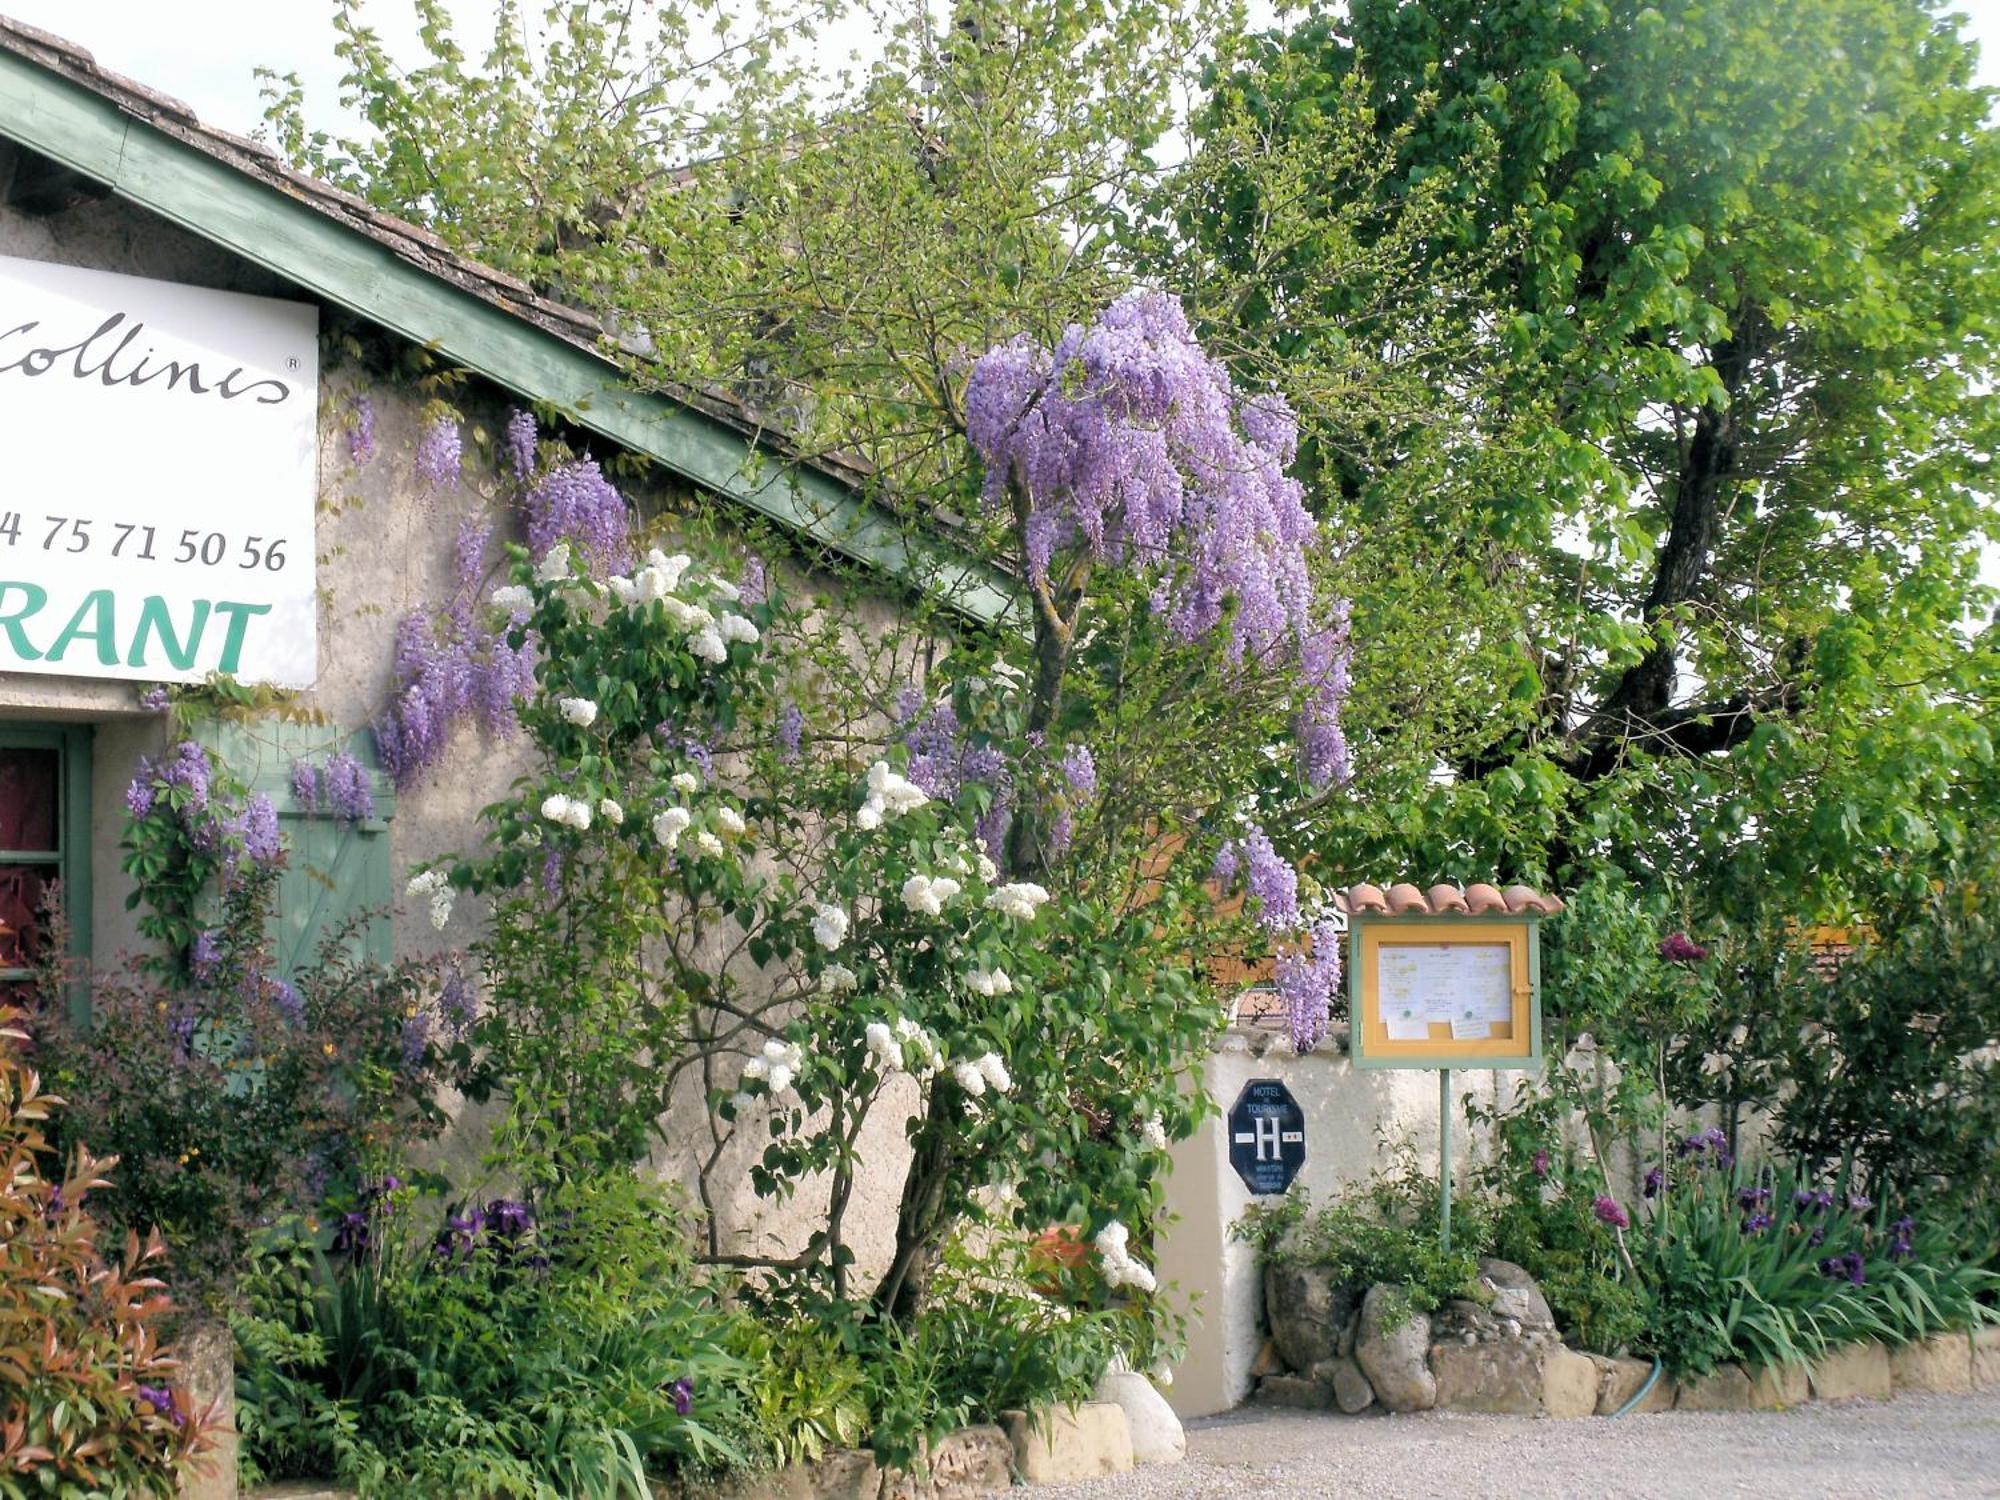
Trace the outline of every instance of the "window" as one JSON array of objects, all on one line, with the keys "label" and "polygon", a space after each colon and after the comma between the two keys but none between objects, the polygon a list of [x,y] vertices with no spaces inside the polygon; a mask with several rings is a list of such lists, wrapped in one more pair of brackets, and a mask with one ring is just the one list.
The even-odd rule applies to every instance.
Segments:
[{"label": "window", "polygon": [[90,913],[89,782],[90,731],[87,727],[0,725],[0,1003],[22,997],[35,966],[49,956],[50,924],[47,902],[51,887],[60,882],[63,906],[70,918],[72,955],[87,955]]}]

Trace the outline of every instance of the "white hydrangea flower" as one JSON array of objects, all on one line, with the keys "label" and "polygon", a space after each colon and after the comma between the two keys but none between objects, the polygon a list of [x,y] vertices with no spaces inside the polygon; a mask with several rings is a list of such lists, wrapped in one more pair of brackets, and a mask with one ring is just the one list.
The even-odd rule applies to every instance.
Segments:
[{"label": "white hydrangea flower", "polygon": [[835,951],[840,947],[849,930],[850,920],[846,911],[840,907],[829,904],[821,904],[817,908],[811,929],[815,940],[826,951]]},{"label": "white hydrangea flower", "polygon": [[598,806],[599,815],[608,823],[614,825],[622,824],[625,814],[621,803],[608,796],[600,799]]},{"label": "white hydrangea flower", "polygon": [[531,592],[525,585],[509,584],[495,589],[490,597],[491,605],[510,612],[532,610],[534,600]]},{"label": "white hydrangea flower", "polygon": [[931,877],[919,874],[911,876],[902,886],[901,897],[905,905],[913,912],[934,917],[940,916],[945,904],[960,892],[959,883],[949,877]]},{"label": "white hydrangea flower", "polygon": [[1141,1140],[1149,1149],[1160,1150],[1168,1149],[1169,1142],[1162,1115],[1156,1111],[1140,1125]]},{"label": "white hydrangea flower", "polygon": [[982,851],[978,857],[977,867],[980,880],[984,883],[990,884],[998,877],[998,866]]},{"label": "white hydrangea flower", "polygon": [[406,887],[406,896],[412,899],[428,899],[429,919],[434,929],[441,930],[448,924],[455,900],[455,891],[445,871],[435,869],[422,872],[411,878]]},{"label": "white hydrangea flower", "polygon": [[684,770],[670,777],[670,785],[684,795],[693,795],[698,789],[700,784],[698,776],[691,771]]},{"label": "white hydrangea flower", "polygon": [[578,831],[587,831],[591,826],[593,814],[589,803],[580,799],[571,799],[564,821],[572,828]]},{"label": "white hydrangea flower", "polygon": [[660,812],[653,819],[652,828],[657,841],[670,851],[677,846],[678,839],[691,823],[691,814],[684,807],[671,807]]},{"label": "white hydrangea flower", "polygon": [[858,978],[854,971],[839,963],[830,963],[821,971],[820,986],[823,991],[830,993],[850,992],[858,989]]},{"label": "white hydrangea flower", "polygon": [[558,699],[557,705],[562,717],[573,726],[587,729],[595,722],[599,711],[598,705],[592,700],[579,697],[564,697]]},{"label": "white hydrangea flower", "polygon": [[987,897],[984,904],[987,908],[1024,921],[1033,919],[1040,905],[1049,900],[1049,893],[1040,885],[1030,882],[1018,882],[996,887]]},{"label": "white hydrangea flower", "polygon": [[857,810],[855,821],[858,828],[863,831],[873,831],[882,825],[884,813],[881,802],[869,799]]},{"label": "white hydrangea flower", "polygon": [[775,1095],[788,1090],[804,1061],[804,1050],[799,1044],[772,1037],[763,1044],[761,1055],[748,1060],[744,1069],[745,1076],[749,1076],[754,1066]]},{"label": "white hydrangea flower", "polygon": [[740,590],[735,584],[719,575],[711,575],[709,582],[710,590],[728,602],[738,602],[741,597]]},{"label": "white hydrangea flower", "polygon": [[561,793],[553,793],[545,798],[540,808],[541,816],[548,821],[559,824],[568,824],[570,817],[571,798]]},{"label": "white hydrangea flower", "polygon": [[720,839],[712,832],[703,828],[695,834],[695,844],[703,853],[712,857],[721,856],[725,851]]},{"label": "white hydrangea flower", "polygon": [[744,1091],[739,1090],[731,1096],[731,1103],[736,1113],[740,1114],[747,1110],[754,1102],[754,1096]]},{"label": "white hydrangea flower", "polygon": [[698,658],[719,666],[727,661],[727,646],[714,624],[701,626],[692,637],[689,650]]},{"label": "white hydrangea flower", "polygon": [[1102,1272],[1108,1287],[1133,1286],[1146,1293],[1155,1290],[1156,1282],[1152,1272],[1129,1254],[1129,1230],[1121,1222],[1113,1221],[1103,1226],[1094,1242],[1102,1263]]},{"label": "white hydrangea flower", "polygon": [[685,554],[666,555],[657,547],[649,551],[646,561],[659,577],[664,591],[671,592],[678,588],[684,574],[691,564],[691,558]]},{"label": "white hydrangea flower", "polygon": [[872,765],[868,774],[867,784],[871,800],[879,801],[889,816],[897,816],[925,805],[930,799],[924,791],[892,768],[886,760],[879,760]]},{"label": "white hydrangea flower", "polygon": [[1010,976],[1001,968],[988,971],[975,968],[969,971],[966,976],[967,987],[982,997],[991,997],[1011,993],[1014,987]]},{"label": "white hydrangea flower", "polygon": [[739,1076],[746,1081],[763,1081],[769,1072],[770,1062],[762,1056],[753,1056],[746,1061]]},{"label": "white hydrangea flower", "polygon": [[724,642],[741,642],[755,644],[761,637],[755,624],[746,617],[726,611],[716,621],[716,631]]},{"label": "white hydrangea flower", "polygon": [[560,541],[544,556],[534,575],[537,581],[546,584],[558,582],[569,577],[571,570],[571,557],[569,543]]},{"label": "white hydrangea flower", "polygon": [[973,1064],[986,1083],[998,1094],[1007,1094],[1011,1090],[1012,1080],[1003,1060],[996,1052],[988,1051]]},{"label": "white hydrangea flower", "polygon": [[917,1076],[925,1081],[936,1074],[942,1062],[941,1053],[934,1038],[915,1022],[906,1017],[900,1017],[895,1024],[895,1033],[899,1041],[914,1047],[919,1057]]},{"label": "white hydrangea flower", "polygon": [[715,812],[715,821],[724,833],[732,837],[741,837],[746,831],[746,823],[740,812],[726,805]]},{"label": "white hydrangea flower", "polygon": [[952,1076],[959,1086],[969,1097],[976,1098],[982,1097],[986,1091],[988,1082],[976,1063],[963,1061],[952,1065]]},{"label": "white hydrangea flower", "polygon": [[889,1025],[880,1021],[869,1023],[865,1029],[866,1048],[880,1070],[887,1073],[901,1069],[903,1057],[902,1046]]},{"label": "white hydrangea flower", "polygon": [[631,578],[623,575],[615,575],[606,579],[606,586],[622,605],[628,606],[636,602],[639,596],[639,587]]}]

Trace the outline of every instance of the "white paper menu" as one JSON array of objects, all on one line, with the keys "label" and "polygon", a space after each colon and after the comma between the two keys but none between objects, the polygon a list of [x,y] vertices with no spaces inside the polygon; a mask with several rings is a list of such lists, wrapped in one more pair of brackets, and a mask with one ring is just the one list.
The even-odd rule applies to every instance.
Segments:
[{"label": "white paper menu", "polygon": [[1448,1024],[1455,1041],[1488,1039],[1494,1025],[1508,1026],[1513,1015],[1511,950],[1509,944],[1417,944],[1384,942],[1378,949],[1377,995],[1381,1018],[1391,1041],[1428,1040],[1432,1023]]}]

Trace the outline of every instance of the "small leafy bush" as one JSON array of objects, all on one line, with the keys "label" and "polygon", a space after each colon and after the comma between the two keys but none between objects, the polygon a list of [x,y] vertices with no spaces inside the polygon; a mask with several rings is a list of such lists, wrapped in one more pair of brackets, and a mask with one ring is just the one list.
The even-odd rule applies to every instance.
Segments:
[{"label": "small leafy bush", "polygon": [[123,1258],[108,1259],[98,1246],[98,1227],[84,1204],[116,1162],[76,1151],[66,1174],[48,1176],[52,1152],[43,1130],[61,1100],[42,1092],[38,1075],[23,1062],[18,1049],[27,1039],[15,1011],[0,1008],[0,1394],[0,1496],[171,1495],[211,1443],[213,1414],[192,1411],[185,1391],[173,1389],[179,1365],[159,1337],[172,1306],[153,1271],[165,1253],[159,1241],[128,1236]]},{"label": "small leafy bush", "polygon": [[240,1419],[248,1459],[263,1478],[332,1472],[373,1495],[501,1494],[558,1497],[645,1496],[650,1478],[749,1464],[763,1448],[744,1363],[741,1322],[693,1275],[672,1208],[627,1175],[552,1189],[535,1204],[502,1199],[450,1213],[418,1232],[410,1189],[391,1186],[341,1225],[337,1251],[278,1236],[260,1248],[237,1332],[246,1357],[239,1384]]},{"label": "small leafy bush", "polygon": [[1454,1238],[1458,1246],[1449,1252],[1441,1249],[1435,1216],[1426,1221],[1419,1206],[1428,1199],[1431,1215],[1435,1215],[1436,1186],[1404,1171],[1375,1181],[1352,1202],[1335,1203],[1313,1212],[1302,1189],[1273,1206],[1254,1205],[1236,1227],[1235,1234],[1258,1245],[1266,1261],[1283,1260],[1329,1268],[1340,1281],[1359,1291],[1380,1283],[1401,1289],[1402,1313],[1430,1313],[1452,1298],[1464,1295],[1477,1277],[1477,1249],[1488,1233],[1481,1210],[1468,1203],[1463,1236],[1455,1213]]}]

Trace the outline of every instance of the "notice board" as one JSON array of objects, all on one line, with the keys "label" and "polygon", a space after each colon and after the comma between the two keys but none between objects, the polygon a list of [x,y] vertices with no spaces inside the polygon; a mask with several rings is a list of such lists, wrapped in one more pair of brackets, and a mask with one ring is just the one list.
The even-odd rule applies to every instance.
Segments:
[{"label": "notice board", "polygon": [[1357,1066],[1372,1068],[1522,1068],[1536,1065],[1540,1058],[1539,958],[1537,920],[1527,915],[1468,918],[1445,916],[1374,917],[1357,914],[1350,922],[1348,966],[1353,1059]]}]

